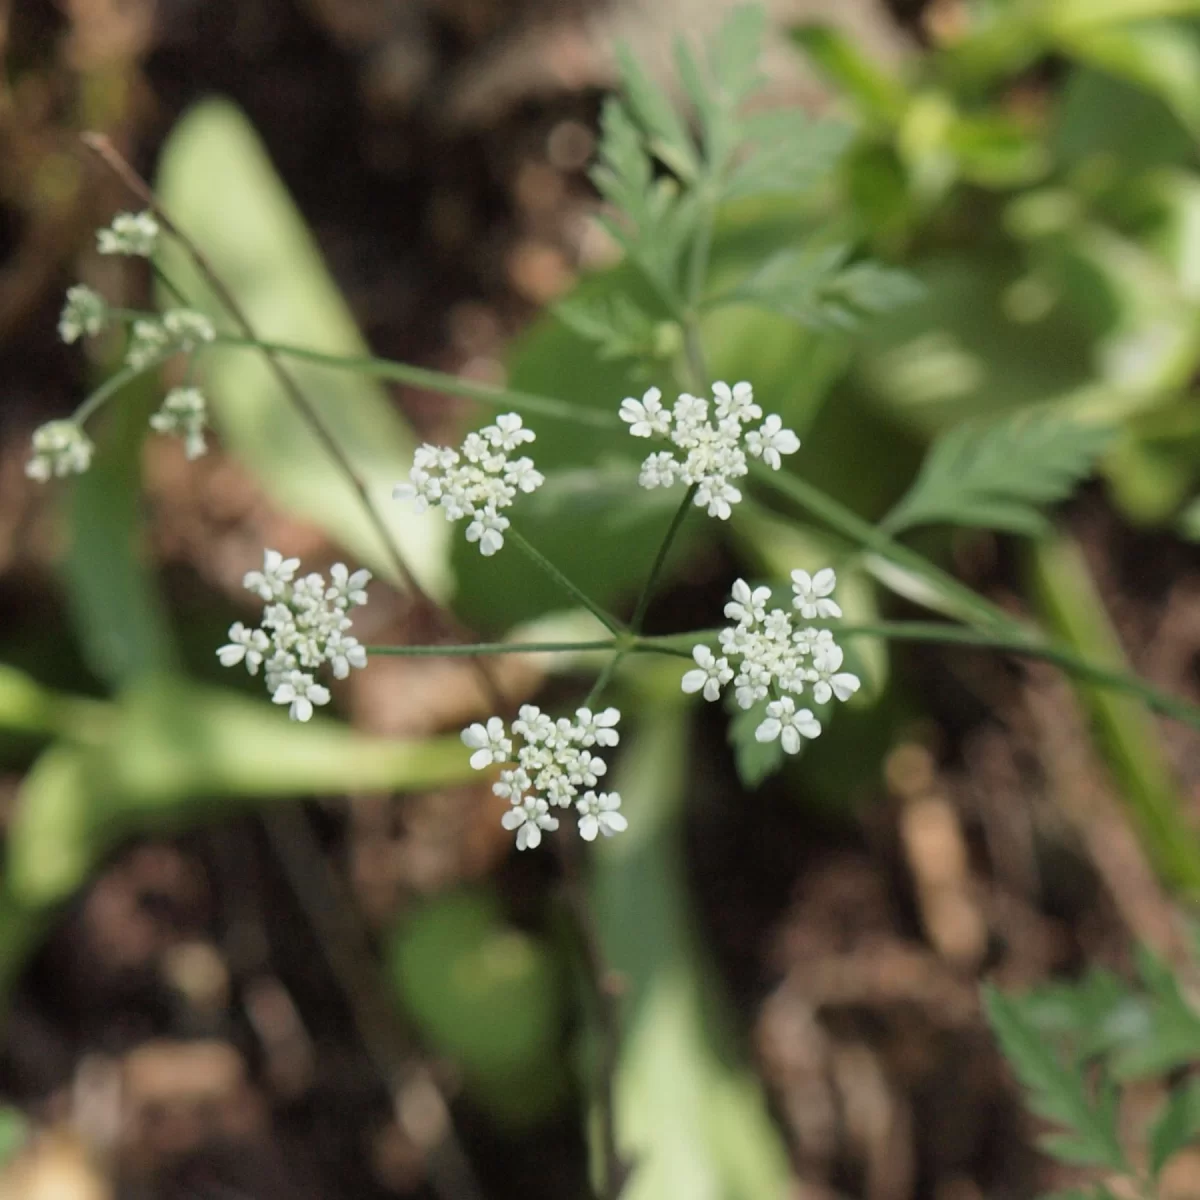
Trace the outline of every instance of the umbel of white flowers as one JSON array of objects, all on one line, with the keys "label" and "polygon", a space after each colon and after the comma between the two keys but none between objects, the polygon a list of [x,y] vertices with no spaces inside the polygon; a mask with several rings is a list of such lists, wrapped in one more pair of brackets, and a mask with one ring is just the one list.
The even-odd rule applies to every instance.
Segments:
[{"label": "umbel of white flowers", "polygon": [[[809,688],[814,702],[825,705],[834,697],[844,702],[861,687],[855,674],[841,671],[844,656],[831,631],[794,627],[792,615],[782,608],[765,609],[772,595],[769,587],[752,588],[741,578],[734,583],[731,599],[723,612],[735,623],[719,631],[720,657],[706,644],[697,645],[692,654],[697,667],[683,675],[682,688],[685,693],[701,692],[706,700],[716,701],[727,683],[734,682],[736,702],[744,711],[771,697],[754,736],[761,742],[780,741],[785,753],[798,754],[804,739],[819,737],[822,727],[809,707],[797,708],[796,702]],[[801,570],[792,571],[793,607],[804,620],[841,617],[841,609],[831,597],[837,581],[834,570],[827,568],[812,576]]]},{"label": "umbel of white flowers", "polygon": [[327,663],[337,679],[347,678],[352,667],[366,667],[366,651],[348,631],[351,625],[348,610],[367,603],[366,586],[372,576],[365,569],[350,573],[343,563],[333,564],[328,582],[318,572],[296,578],[301,560],[283,557],[277,550],[266,550],[262,570],[246,573],[243,585],[266,603],[260,628],[249,629],[239,621],[229,628],[230,642],[216,651],[222,665],[230,668],[242,662],[253,677],[263,668],[267,690],[275,704],[288,705],[292,720],[309,721],[315,708],[329,703],[330,691],[317,681],[314,673]]},{"label": "umbel of white flowers", "polygon": [[151,257],[157,248],[160,232],[159,223],[150,211],[144,211],[136,214],[125,212],[117,214],[108,227],[97,231],[97,246],[100,254],[126,256]]},{"label": "umbel of white flowers", "polygon": [[660,389],[650,388],[640,401],[626,397],[618,412],[636,438],[667,437],[683,455],[668,451],[653,453],[644,460],[638,482],[645,488],[670,487],[678,481],[697,488],[693,503],[707,510],[709,516],[725,520],[731,516],[731,506],[741,501],[741,491],[731,482],[748,474],[747,455],[758,458],[776,471],[781,468],[781,456],[794,453],[800,446],[799,438],[772,413],[755,429],[748,426],[764,417],[747,381],[732,386],[719,381],[712,385],[713,413],[710,417],[708,401],[683,392],[672,408],[663,407]]},{"label": "umbel of white flowers", "polygon": [[511,522],[500,511],[511,506],[519,492],[532,493],[545,481],[528,456],[513,459],[508,456],[523,444],[536,440],[534,432],[524,427],[519,413],[500,414],[494,423],[467,435],[460,450],[428,444],[417,447],[408,482],[395,485],[394,499],[413,501],[418,513],[434,505],[441,508],[447,520],[456,521],[468,516],[467,542],[478,543],[481,554],[491,556],[503,546],[503,534]]},{"label": "umbel of white flowers", "polygon": [[[479,771],[499,764],[504,767],[492,791],[511,802],[501,821],[505,829],[515,831],[518,850],[537,848],[545,831],[555,831],[560,823],[553,810],[576,807],[579,834],[590,842],[600,835],[608,837],[627,829],[619,793],[594,791],[607,770],[606,762],[591,751],[593,746],[610,747],[618,743],[619,710],[611,707],[597,714],[585,707],[576,710],[574,721],[564,717],[555,721],[535,706],[523,705],[509,731],[502,719],[494,715],[485,723],[475,723],[462,732],[462,742],[473,751],[469,763]],[[521,741],[514,755],[514,739]]]},{"label": "umbel of white flowers", "polygon": [[94,445],[78,423],[70,419],[49,421],[36,429],[32,437],[32,454],[25,467],[25,473],[30,478],[43,483],[52,478],[84,473],[89,468],[94,451]]}]

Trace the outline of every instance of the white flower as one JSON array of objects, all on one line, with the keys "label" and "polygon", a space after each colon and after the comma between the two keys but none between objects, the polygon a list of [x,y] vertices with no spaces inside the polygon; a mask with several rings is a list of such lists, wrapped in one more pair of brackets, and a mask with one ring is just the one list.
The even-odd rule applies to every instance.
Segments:
[{"label": "white flower", "polygon": [[580,815],[578,826],[581,837],[587,841],[594,841],[599,833],[607,838],[628,828],[627,819],[618,811],[622,800],[617,792],[599,794],[589,790],[576,804],[577,811]]},{"label": "white flower", "polygon": [[135,214],[126,212],[118,213],[113,219],[109,227],[97,231],[97,245],[100,254],[149,257],[155,252],[160,231],[158,222],[149,210]]},{"label": "white flower", "polygon": [[160,322],[148,319],[143,319],[134,322],[127,347],[125,357],[126,364],[136,370],[143,370],[169,354],[171,349],[171,338]]},{"label": "white flower", "polygon": [[620,713],[616,708],[612,707],[594,715],[587,707],[576,710],[576,725],[579,743],[585,747],[596,745],[608,747],[618,744],[619,736],[615,727],[619,723]]},{"label": "white flower", "polygon": [[271,647],[270,639],[262,629],[249,630],[240,621],[232,625],[229,631],[230,642],[218,650],[218,657],[223,667],[232,667],[244,661],[249,674],[256,675]]},{"label": "white flower", "polygon": [[666,436],[669,431],[672,417],[671,412],[663,408],[661,401],[661,390],[652,387],[644,395],[640,402],[629,397],[623,400],[619,410],[620,418],[631,425],[630,433],[636,437]]},{"label": "white flower", "polygon": [[468,748],[475,750],[470,759],[472,769],[481,770],[493,764],[509,761],[512,751],[512,741],[507,737],[504,722],[498,717],[490,717],[486,724],[475,723],[462,732],[461,739]]},{"label": "white flower", "polygon": [[212,342],[216,336],[215,328],[207,316],[194,310],[176,308],[166,311],[162,317],[162,326],[174,346],[180,350],[191,351],[201,344]]},{"label": "white flower", "polygon": [[805,570],[793,570],[791,574],[794,594],[793,607],[797,609],[805,619],[841,618],[842,610],[830,597],[836,585],[836,575],[832,568],[824,568],[811,577]]},{"label": "white flower", "polygon": [[809,709],[796,710],[792,698],[786,696],[767,705],[767,718],[756,728],[755,735],[757,742],[764,743],[779,739],[785,752],[793,755],[799,752],[803,738],[813,739],[820,735],[822,728]]},{"label": "white flower", "polygon": [[528,774],[524,768],[502,770],[499,781],[493,784],[493,791],[496,795],[509,799],[515,804],[520,803],[525,794],[531,789],[532,783]]},{"label": "white flower", "polygon": [[311,718],[313,707],[329,703],[329,689],[317,682],[313,673],[327,664],[335,678],[345,679],[353,668],[366,667],[367,651],[348,631],[352,623],[347,610],[367,602],[365,587],[371,575],[365,571],[349,572],[342,563],[334,565],[332,587],[318,572],[295,578],[300,564],[297,558],[286,559],[278,551],[266,550],[262,570],[248,572],[243,580],[245,586],[265,603],[260,629],[250,630],[239,621],[229,629],[230,642],[216,651],[220,662],[228,668],[244,661],[251,676],[263,666],[267,690],[276,704],[288,704],[291,719],[305,721]]},{"label": "white flower", "polygon": [[517,721],[513,723],[513,731],[521,736],[530,744],[537,745],[548,742],[555,736],[556,728],[554,721],[536,706],[523,704],[519,710]]},{"label": "white flower", "polygon": [[797,450],[800,444],[794,433],[783,428],[779,416],[770,415],[759,430],[746,430],[746,424],[763,416],[749,383],[730,385],[719,381],[713,384],[713,418],[709,418],[709,401],[686,393],[679,395],[672,409],[664,409],[658,389],[650,389],[640,402],[627,397],[621,404],[619,416],[630,425],[634,437],[668,437],[679,453],[661,450],[644,459],[638,482],[645,488],[670,487],[680,480],[694,489],[694,503],[719,520],[729,519],[733,508],[743,497],[734,482],[748,474],[747,450],[778,470],[781,454]]},{"label": "white flower", "polygon": [[504,544],[503,532],[509,527],[509,520],[500,514],[513,503],[518,493],[532,493],[544,483],[544,476],[535,469],[532,459],[524,456],[510,461],[507,454],[535,438],[533,432],[525,428],[518,413],[498,415],[495,423],[467,436],[460,451],[426,444],[416,449],[408,481],[394,486],[393,498],[412,502],[418,512],[438,505],[448,521],[470,518],[466,533],[467,541],[478,544],[483,556],[493,556]]},{"label": "white flower", "polygon": [[179,387],[168,392],[159,410],[148,419],[151,426],[156,432],[183,437],[185,457],[192,461],[206,453],[205,431],[207,427],[207,410],[204,396],[197,387]]},{"label": "white flower", "polygon": [[771,589],[763,586],[752,590],[744,580],[738,578],[733,584],[731,592],[732,600],[725,605],[724,612],[725,616],[742,624],[752,625],[764,621],[766,613],[765,606],[771,595]]},{"label": "white flower", "polygon": [[58,326],[59,335],[64,343],[72,344],[82,336],[95,336],[103,330],[108,321],[108,306],[103,297],[85,285],[75,285],[68,289]]},{"label": "white flower", "polygon": [[559,820],[549,813],[549,806],[545,800],[529,795],[503,815],[501,823],[505,829],[517,832],[516,843],[518,850],[534,849],[541,843],[543,830],[550,831],[558,830]]},{"label": "white flower", "polygon": [[844,702],[860,689],[860,681],[856,675],[848,672],[839,672],[844,656],[842,649],[836,645],[827,645],[818,650],[813,659],[813,666],[808,675],[813,685],[813,696],[815,701],[822,704],[827,703],[832,695]]},{"label": "white flower", "polygon": [[725,657],[716,657],[708,646],[698,644],[693,651],[693,657],[698,667],[686,673],[681,682],[682,690],[686,693],[691,694],[702,690],[704,699],[711,702],[716,701],[720,695],[721,688],[733,678],[734,673]]},{"label": "white flower", "polygon": [[770,414],[758,430],[749,431],[745,438],[746,451],[755,458],[760,458],[770,467],[775,470],[781,469],[781,455],[789,455],[796,452],[800,447],[800,440],[792,430],[783,427],[781,419],[777,414]]},{"label": "white flower", "polygon": [[289,704],[289,715],[291,719],[306,722],[311,718],[315,706],[326,705],[330,700],[330,694],[327,688],[315,682],[313,676],[296,670],[291,670],[276,688],[272,697],[273,704]]},{"label": "white flower", "polygon": [[243,577],[243,586],[258,595],[267,603],[285,595],[301,562],[298,558],[284,559],[282,553],[268,548],[264,553],[264,563],[262,571],[250,571]]},{"label": "white flower", "polygon": [[[715,410],[718,418],[734,417],[742,423],[747,423],[751,420],[761,418],[763,414],[760,406],[754,402],[752,386],[744,381],[735,384],[732,389],[725,382],[719,381],[711,385],[716,402]],[[778,423],[779,418],[775,416],[774,420]]]},{"label": "white flower", "polygon": [[75,420],[64,419],[48,422],[37,428],[32,436],[32,454],[25,467],[26,476],[39,482],[46,482],[52,478],[85,473],[89,467],[94,451],[94,445]]}]

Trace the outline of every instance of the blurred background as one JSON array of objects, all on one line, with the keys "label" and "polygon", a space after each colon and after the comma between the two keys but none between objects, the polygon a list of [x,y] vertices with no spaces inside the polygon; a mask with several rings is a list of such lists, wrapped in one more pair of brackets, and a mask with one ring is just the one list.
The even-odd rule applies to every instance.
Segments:
[{"label": "blurred background", "polygon": [[[240,581],[269,545],[323,570],[340,558],[382,569],[378,544],[250,354],[213,359],[214,450],[190,464],[174,441],[142,437],[161,381],[131,386],[96,429],[96,467],[71,485],[41,488],[23,475],[32,429],[71,410],[121,360],[118,343],[63,347],[55,330],[65,288],[80,279],[127,308],[155,304],[143,265],[98,257],[92,231],[135,202],[77,143],[80,130],[106,132],[213,257],[265,335],[342,354],[361,351],[602,407],[669,376],[669,329],[630,366],[549,314],[579,283],[594,298],[628,285],[587,176],[621,40],[671,89],[671,39],[716,28],[722,0],[0,0],[0,817],[6,837],[0,892],[0,1193],[4,1200],[534,1200],[588,1195],[588,1080],[598,1057],[596,1016],[550,854],[515,855],[489,788],[468,779],[455,731],[489,711],[477,678],[462,660],[380,661],[335,690],[334,718],[294,727],[214,661],[229,622],[254,616]],[[1026,1197],[1073,1181],[1047,1162],[979,1011],[979,980],[1017,989],[1102,966],[1127,974],[1140,944],[1184,975],[1196,969],[1178,906],[1200,891],[1200,735],[1036,665],[960,648],[856,645],[864,691],[802,759],[768,780],[752,746],[728,746],[723,713],[684,704],[675,665],[627,671],[615,694],[631,728],[612,769],[635,831],[592,856],[589,886],[624,1008],[618,1115],[640,1155],[631,1200]],[[1200,407],[1200,6],[1184,0],[774,0],[763,103],[842,117],[852,128],[845,157],[818,186],[727,214],[713,250],[718,279],[819,228],[921,279],[922,297],[854,330],[802,328],[772,313],[725,309],[705,326],[715,376],[743,379],[804,438],[794,469],[870,519],[888,510],[938,433],[966,419],[1062,405],[1118,429],[1097,477],[1031,536],[936,528],[913,543],[1012,613],[1040,621],[1081,654],[1200,700]],[[670,514],[656,494],[630,496],[626,447],[555,425],[538,432],[547,493],[521,517],[531,539],[604,603],[628,607]],[[731,580],[835,562],[851,619],[918,614],[885,593],[849,545],[749,504],[728,529],[693,521],[649,625],[661,633],[714,625]],[[431,392],[307,368],[300,378],[383,496],[418,440],[456,440],[481,411]],[[422,581],[479,637],[527,624],[576,629],[559,596],[510,555],[485,564],[438,526],[396,520]],[[578,702],[591,676],[517,656],[498,668],[507,695],[552,706]],[[429,641],[428,619],[383,579],[355,626],[366,643]],[[1163,1195],[1200,1195],[1200,1153],[1173,1162]],[[1162,1082],[1130,1088],[1123,1121],[1139,1130]]]}]

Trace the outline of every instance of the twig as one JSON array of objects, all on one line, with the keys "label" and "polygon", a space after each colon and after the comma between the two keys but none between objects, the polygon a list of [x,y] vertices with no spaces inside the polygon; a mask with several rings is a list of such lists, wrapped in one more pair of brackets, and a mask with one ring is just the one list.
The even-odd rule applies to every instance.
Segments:
[{"label": "twig", "polygon": [[[262,352],[273,374],[296,411],[355,492],[364,512],[382,543],[398,575],[418,605],[433,617],[445,637],[465,641],[461,627],[421,587],[370,494],[365,481],[325,424],[320,415],[273,349],[263,345]],[[153,213],[163,229],[184,248],[214,294],[247,339],[259,341],[246,312],[198,244],[179,227],[165,210],[148,184],[116,148],[105,134],[83,133],[80,140]],[[505,707],[503,694],[486,664],[473,657],[472,664],[492,704],[501,710]]]}]

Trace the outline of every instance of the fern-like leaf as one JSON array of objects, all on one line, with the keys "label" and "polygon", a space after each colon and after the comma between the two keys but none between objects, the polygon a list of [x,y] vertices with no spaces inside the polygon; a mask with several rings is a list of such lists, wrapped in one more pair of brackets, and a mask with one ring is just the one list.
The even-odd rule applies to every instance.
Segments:
[{"label": "fern-like leaf", "polygon": [[949,523],[1037,536],[1049,529],[1047,520],[1037,509],[1065,498],[1090,471],[1112,436],[1111,428],[1085,424],[1058,414],[1019,413],[990,423],[967,422],[951,429],[934,443],[914,484],[882,524],[891,533],[929,523]]}]

